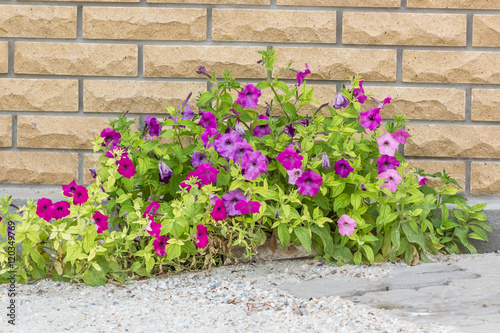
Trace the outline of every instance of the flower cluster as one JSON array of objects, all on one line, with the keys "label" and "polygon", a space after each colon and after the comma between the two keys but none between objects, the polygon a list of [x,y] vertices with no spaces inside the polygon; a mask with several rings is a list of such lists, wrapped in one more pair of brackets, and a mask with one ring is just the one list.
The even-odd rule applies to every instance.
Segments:
[{"label": "flower cluster", "polygon": [[[128,153],[123,149],[119,146],[121,135],[112,129],[108,128],[102,131],[100,136],[103,137],[108,148],[108,150],[105,156],[111,158],[115,158],[118,160],[116,162],[118,166],[118,172],[126,178],[130,178],[137,173],[132,161],[128,156]],[[146,118],[150,126],[149,129],[151,135],[159,135],[159,130],[157,127],[159,125],[155,118],[149,117],[149,114]]]}]

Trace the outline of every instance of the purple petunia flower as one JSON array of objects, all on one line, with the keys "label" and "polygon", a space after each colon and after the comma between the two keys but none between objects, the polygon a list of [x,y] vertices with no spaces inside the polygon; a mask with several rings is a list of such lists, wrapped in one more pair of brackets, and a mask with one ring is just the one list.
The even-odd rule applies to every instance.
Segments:
[{"label": "purple petunia flower", "polygon": [[378,179],[384,179],[384,184],[380,187],[383,188],[388,188],[391,192],[395,192],[397,189],[397,185],[401,182],[402,178],[401,177],[396,170],[392,169],[391,169],[379,174]]},{"label": "purple petunia flower", "polygon": [[210,74],[208,72],[204,66],[200,66],[196,72],[196,73],[200,75],[204,75],[208,77],[208,78],[212,78]]},{"label": "purple petunia flower", "polygon": [[337,222],[337,223],[339,227],[339,233],[343,236],[348,235],[348,236],[353,234],[356,227],[356,221],[349,216],[345,214],[340,217],[340,218]]},{"label": "purple petunia flower", "polygon": [[287,170],[287,173],[289,177],[288,182],[290,184],[295,185],[298,178],[302,175],[303,171],[302,169],[290,169],[292,170]]},{"label": "purple petunia flower", "polygon": [[168,244],[169,238],[165,235],[161,235],[163,236],[157,236],[153,242],[153,246],[155,251],[159,257],[162,257],[166,255],[166,245]]},{"label": "purple petunia flower", "polygon": [[157,119],[153,117],[152,117],[148,114],[145,118],[144,122],[148,125],[149,133],[151,136],[155,137],[160,135],[161,127],[161,126]]},{"label": "purple petunia flower", "polygon": [[379,126],[382,120],[382,118],[380,114],[380,109],[378,108],[370,108],[368,111],[360,113],[360,122],[361,126],[369,130],[373,130]]},{"label": "purple petunia flower", "polygon": [[[214,128],[208,128],[202,133],[201,138],[202,142],[204,143],[204,147],[206,148],[209,141],[212,136],[219,134],[217,130]],[[209,148],[210,146],[210,145],[208,146]]]},{"label": "purple petunia flower", "polygon": [[236,164],[239,164],[240,160],[240,159],[245,153],[249,152],[253,152],[253,149],[251,145],[245,140],[241,141],[235,143],[233,150],[233,154],[231,158],[232,159],[233,159]]},{"label": "purple petunia flower", "polygon": [[76,183],[74,179],[70,184],[66,185],[62,185],[63,193],[63,195],[70,197],[72,197],[75,190],[78,185]]},{"label": "purple petunia flower", "polygon": [[215,183],[217,180],[217,176],[219,172],[219,170],[211,166],[207,163],[202,163],[204,164],[200,164],[198,168],[193,172],[192,176],[198,177],[200,180],[202,185],[207,185],[211,183]]},{"label": "purple petunia flower", "polygon": [[41,218],[48,222],[49,221],[50,221],[52,217],[50,208],[53,204],[51,200],[47,198],[42,198],[37,201],[37,205],[36,214]]},{"label": "purple petunia flower", "polygon": [[307,195],[312,196],[316,195],[319,189],[322,184],[323,180],[321,176],[312,170],[307,170],[297,179],[296,184],[298,187],[298,192],[303,195]]},{"label": "purple petunia flower", "polygon": [[65,201],[60,201],[55,203],[47,209],[51,212],[49,213],[52,218],[59,219],[64,218],[70,214],[70,203]]},{"label": "purple petunia flower", "polygon": [[97,173],[95,168],[90,168],[89,170],[91,174],[91,176],[95,179],[97,177]]},{"label": "purple petunia flower", "polygon": [[227,217],[226,211],[224,207],[224,201],[218,198],[217,199],[215,202],[214,207],[211,213],[212,218],[216,221],[220,221],[226,219]]},{"label": "purple petunia flower", "polygon": [[88,198],[88,191],[86,187],[82,186],[77,186],[77,187],[74,192],[73,201],[73,205],[82,204],[87,202]]},{"label": "purple petunia flower", "polygon": [[201,113],[201,117],[199,122],[198,124],[205,128],[217,128],[216,118],[214,114],[211,112],[207,111]]},{"label": "purple petunia flower", "polygon": [[104,232],[102,231],[108,230],[108,216],[105,215],[98,211],[97,211],[93,214],[93,218],[96,224],[97,232],[98,234]]},{"label": "purple petunia flower", "polygon": [[364,88],[362,87],[363,83],[362,79],[360,82],[359,80],[359,88],[356,88],[352,91],[354,92],[354,96],[357,98],[358,102],[362,104],[366,101],[367,97],[364,93]]},{"label": "purple petunia flower", "polygon": [[246,180],[253,180],[257,178],[261,174],[265,172],[267,168],[265,157],[260,151],[255,151],[251,152],[247,152],[242,155],[241,162],[241,166],[245,176]]},{"label": "purple petunia flower", "polygon": [[416,177],[418,181],[418,185],[421,186],[426,185],[426,183],[428,180],[429,179],[424,176],[422,176],[418,174],[414,173],[414,174]]},{"label": "purple petunia flower", "polygon": [[387,155],[383,155],[377,159],[378,170],[379,174],[391,169],[396,169],[400,164],[398,160],[395,157]]},{"label": "purple petunia flower", "polygon": [[259,202],[255,201],[248,201],[242,200],[242,201],[237,204],[236,203],[235,209],[240,210],[242,215],[250,213],[259,213],[260,208],[261,204]]},{"label": "purple petunia flower", "polygon": [[116,171],[122,175],[127,178],[131,178],[137,172],[134,167],[132,160],[130,160],[127,156],[126,158],[122,158],[117,162],[118,166],[118,170]]},{"label": "purple petunia flower", "polygon": [[233,130],[223,135],[214,142],[214,147],[215,149],[222,157],[231,158],[234,156],[234,148],[236,143],[240,141],[239,137],[236,131]]},{"label": "purple petunia flower", "polygon": [[355,170],[350,166],[350,165],[348,161],[343,158],[341,158],[341,160],[335,162],[334,167],[335,173],[341,177],[342,178],[347,178],[350,173]]},{"label": "purple petunia flower", "polygon": [[286,125],[282,132],[283,133],[287,134],[288,135],[293,138],[294,135],[296,130],[295,129],[292,124],[288,124],[290,125]]},{"label": "purple petunia flower", "polygon": [[206,157],[207,157],[206,153],[194,152],[191,158],[191,162],[193,166],[194,167],[198,167],[200,164],[205,163],[206,163]]},{"label": "purple petunia flower", "polygon": [[340,92],[338,92],[333,103],[333,108],[335,109],[346,108],[349,104],[349,100]]},{"label": "purple petunia flower", "polygon": [[246,134],[244,130],[239,124],[236,124],[234,128],[234,129],[238,134],[238,135],[241,140],[245,139],[246,135]]},{"label": "purple petunia flower", "polygon": [[303,156],[297,154],[293,148],[286,148],[285,150],[277,155],[277,160],[282,163],[283,167],[287,170],[297,169],[301,169],[302,168],[302,164]]},{"label": "purple petunia flower", "polygon": [[[256,126],[253,130],[253,135],[257,137],[258,138],[260,138],[271,133],[271,130],[268,124],[264,124],[266,125],[260,125]],[[257,119],[261,119],[268,120],[269,118],[265,115],[259,115]]]},{"label": "purple petunia flower", "polygon": [[249,108],[253,108],[257,106],[258,99],[261,95],[261,91],[251,84],[247,84],[249,85],[246,85],[243,91],[238,93],[238,99],[235,103],[235,104],[239,104],[241,105],[243,109]]},{"label": "purple petunia flower", "polygon": [[323,153],[321,154],[322,156],[322,167],[326,169],[330,169],[331,165],[330,167],[330,161],[328,156],[327,153]]},{"label": "purple petunia flower", "polygon": [[237,189],[228,192],[222,196],[222,198],[227,215],[231,216],[240,215],[241,215],[241,211],[236,209],[235,206],[237,204],[241,201],[246,199],[246,198],[241,191],[242,190]]},{"label": "purple petunia flower", "polygon": [[393,137],[391,133],[385,133],[385,134],[381,136],[376,139],[378,144],[379,152],[381,155],[385,155],[394,156],[395,153],[399,144]]},{"label": "purple petunia flower", "polygon": [[100,136],[105,139],[104,140],[106,145],[109,145],[113,143],[114,145],[118,145],[119,142],[121,138],[121,134],[117,132],[110,128],[105,128],[100,134]]},{"label": "purple petunia flower", "polygon": [[[176,109],[179,110],[184,106],[185,106],[183,110],[177,114],[182,118],[180,119],[185,119],[192,120],[194,116],[194,113],[190,107],[190,103],[186,101],[185,101],[181,103],[181,105]],[[176,119],[175,119],[176,122],[180,120]]]},{"label": "purple petunia flower", "polygon": [[407,140],[407,139],[409,136],[409,134],[403,129],[401,129],[392,134],[393,138],[399,143],[402,144],[406,144]]},{"label": "purple petunia flower", "polygon": [[173,171],[167,166],[165,162],[161,161],[159,161],[159,181],[163,183],[168,184],[173,174]]},{"label": "purple petunia flower", "polygon": [[197,230],[196,234],[197,242],[195,245],[199,248],[202,248],[207,246],[208,244],[208,238],[207,231],[207,227],[202,224],[198,224],[197,226]]},{"label": "purple petunia flower", "polygon": [[297,82],[297,86],[300,86],[307,75],[311,73],[311,70],[310,72],[307,62],[305,65],[306,68],[305,71],[302,72],[297,70],[291,69],[293,71],[297,73],[296,78]]}]

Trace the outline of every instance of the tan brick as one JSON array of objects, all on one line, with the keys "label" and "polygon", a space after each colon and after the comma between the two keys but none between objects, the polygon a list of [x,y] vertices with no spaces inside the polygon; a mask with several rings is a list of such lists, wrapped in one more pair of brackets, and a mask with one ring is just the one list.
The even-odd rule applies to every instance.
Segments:
[{"label": "tan brick", "polygon": [[472,96],[471,119],[474,121],[500,121],[500,90],[496,89],[472,89]]},{"label": "tan brick", "polygon": [[400,7],[400,0],[277,0],[277,5],[292,6],[322,6],[345,7]]},{"label": "tan brick", "polygon": [[[423,169],[425,173],[432,174],[445,171],[449,174],[451,178],[455,179],[462,189],[465,189],[465,181],[466,167],[465,162],[449,161],[437,161],[415,160],[408,160],[410,168]],[[434,188],[440,186],[440,178],[427,177],[428,179],[427,185]],[[453,187],[458,188],[457,186],[453,185]]]},{"label": "tan brick", "polygon": [[16,74],[41,74],[74,75],[117,76],[137,76],[138,53],[138,49],[137,45],[115,44],[88,44],[66,43],[47,43],[15,42],[15,63],[14,68]]},{"label": "tan brick", "polygon": [[74,117],[33,116],[18,116],[18,147],[31,148],[45,148],[68,149],[91,149],[93,146],[91,142],[103,129],[109,127],[109,123],[110,119],[106,118]]},{"label": "tan brick", "polygon": [[151,113],[160,114],[166,112],[165,105],[176,107],[182,103],[190,92],[193,92],[190,102],[192,109],[195,110],[195,101],[199,94],[207,89],[206,83],[196,82],[162,82],[140,81],[115,81],[93,80],[86,80],[84,83],[84,112],[123,112],[128,111],[131,113]]},{"label": "tan brick", "polygon": [[99,171],[100,165],[98,162],[98,157],[99,159],[100,154],[84,154],[84,164],[83,168],[84,182],[86,184],[90,184],[95,182],[95,181],[91,174],[89,170],[90,168],[94,168]]},{"label": "tan brick", "polygon": [[0,42],[0,73],[8,73],[8,42]]},{"label": "tan brick", "polygon": [[232,71],[233,76],[240,78],[264,78],[266,74],[265,68],[256,62],[262,58],[256,51],[261,51],[265,47],[248,47],[202,46],[162,46],[146,45],[143,47],[144,59],[144,76],[149,77],[190,77],[203,78],[195,72],[201,66],[205,66],[209,73],[216,72],[217,76],[221,76],[223,70],[227,69]]},{"label": "tan brick", "polygon": [[11,147],[12,145],[12,116],[3,115],[5,116],[0,116],[0,147]]},{"label": "tan brick", "polygon": [[408,82],[430,82],[461,83],[500,84],[500,53],[490,52],[472,52],[450,51],[409,51],[405,50],[403,54],[403,81]]},{"label": "tan brick", "polygon": [[233,9],[213,9],[212,40],[235,41],[289,42],[306,43],[335,43],[336,39],[336,11],[305,11],[271,10]]},{"label": "tan brick", "polygon": [[129,7],[125,8],[111,7],[83,7],[83,37],[91,39],[127,39],[150,40],[205,40],[207,20],[206,15],[206,9],[197,9],[191,8],[187,9],[173,8],[145,8]]},{"label": "tan brick", "polygon": [[465,126],[443,125],[407,125],[407,131],[413,136],[408,139],[405,149],[405,155],[410,156],[462,157],[477,158],[498,158],[500,155],[500,131],[498,126]]},{"label": "tan brick", "polygon": [[474,15],[473,20],[473,46],[480,47],[500,47],[500,15]]},{"label": "tan brick", "polygon": [[78,158],[77,154],[73,153],[53,153],[31,152],[22,152],[0,151],[0,168],[2,171],[0,174],[0,183],[31,183],[54,184],[65,184],[69,183],[76,178]]},{"label": "tan brick", "polygon": [[[379,87],[364,85],[365,91],[373,93],[373,97],[381,101],[388,96],[392,98],[390,103],[385,105],[381,112],[383,118],[392,118],[396,115],[405,114],[408,119],[450,120],[465,120],[465,91],[460,89],[430,88],[425,88]],[[369,98],[362,107],[363,112],[378,105]]]},{"label": "tan brick", "polygon": [[227,4],[250,5],[270,5],[270,0],[148,0],[145,2],[152,3],[173,3],[177,4],[181,3],[182,4]]},{"label": "tan brick", "polygon": [[[278,60],[275,64],[275,69],[284,68],[290,61],[294,61],[292,67],[299,70],[305,70],[304,64],[308,63],[311,72],[305,79],[334,80],[347,80],[349,75],[359,74],[367,81],[396,81],[396,50],[364,49],[309,48],[279,47],[276,53]],[[295,78],[296,74],[291,71],[283,71],[279,74],[281,78]]]},{"label": "tan brick", "polygon": [[471,165],[471,194],[500,194],[500,163],[496,163],[473,162]]},{"label": "tan brick", "polygon": [[25,111],[78,111],[78,80],[20,79],[2,78],[0,81],[0,110]]},{"label": "tan brick", "polygon": [[467,19],[465,14],[459,15],[442,14],[390,13],[372,12],[374,13],[347,12],[343,12],[343,35],[342,40],[343,44],[366,44],[389,45],[421,45],[444,46],[466,46],[466,23]]},{"label": "tan brick", "polygon": [[76,38],[77,18],[77,10],[76,6],[71,7],[67,6],[61,6],[57,7],[53,6],[0,5],[0,37],[57,38]]},{"label": "tan brick", "polygon": [[408,0],[407,4],[408,8],[443,8],[476,9],[500,9],[500,3],[496,0]]},{"label": "tan brick", "polygon": [[[120,2],[127,3],[137,3],[141,1],[139,0],[86,0],[85,2],[105,3],[109,3],[107,2],[114,3]],[[75,1],[81,2],[81,0],[38,0],[41,1],[48,1],[67,2],[77,2]],[[22,1],[24,0],[20,0]]]}]

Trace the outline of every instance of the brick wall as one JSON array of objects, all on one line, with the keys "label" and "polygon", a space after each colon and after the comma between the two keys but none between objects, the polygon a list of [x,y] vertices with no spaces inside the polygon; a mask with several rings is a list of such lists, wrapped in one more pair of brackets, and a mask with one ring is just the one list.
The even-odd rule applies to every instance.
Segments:
[{"label": "brick wall", "polygon": [[[383,117],[404,112],[411,121],[407,129],[413,135],[403,153],[413,164],[432,172],[447,168],[464,188],[466,195],[500,194],[500,48],[500,0],[162,0],[16,1],[0,0],[0,186],[7,187],[19,184],[61,184],[76,179],[79,183],[91,181],[88,169],[95,161],[90,141],[117,114],[128,110],[133,117],[143,119],[146,113],[162,115],[165,105],[178,105],[191,90],[194,94],[207,88],[205,80],[194,72],[202,64],[211,72],[229,68],[243,82],[257,82],[263,77],[256,51],[272,45],[277,48],[280,66],[292,60],[300,70],[307,61],[312,71],[307,81],[316,88],[319,102],[332,102],[336,91],[352,74],[359,73],[364,77],[366,87],[379,97],[392,96],[394,101],[384,110]],[[287,73],[290,84],[294,82],[292,73]]]}]

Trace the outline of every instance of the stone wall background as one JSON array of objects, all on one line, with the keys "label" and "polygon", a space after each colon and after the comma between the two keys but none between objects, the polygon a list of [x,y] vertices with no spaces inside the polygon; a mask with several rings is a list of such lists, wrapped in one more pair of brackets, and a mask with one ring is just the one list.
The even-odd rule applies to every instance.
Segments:
[{"label": "stone wall background", "polygon": [[[202,64],[211,72],[228,68],[244,83],[257,83],[265,74],[256,62],[259,58],[256,51],[271,46],[277,48],[280,66],[294,60],[294,68],[302,69],[307,61],[312,72],[308,77],[308,84],[316,87],[316,96],[320,102],[333,102],[336,90],[356,72],[365,78],[365,89],[381,99],[389,95],[394,98],[382,113],[384,117],[403,112],[411,120],[407,130],[413,135],[404,149],[404,154],[413,164],[430,172],[446,169],[463,185],[465,195],[500,194],[500,0],[149,0],[29,1],[0,0],[0,187],[6,187],[68,183],[75,178],[79,184],[91,181],[88,169],[95,161],[90,141],[117,114],[128,110],[131,116],[142,120],[147,113],[159,115],[165,112],[165,105],[178,105],[191,90],[194,95],[208,87],[206,81],[194,72]],[[284,73],[290,84],[294,84],[292,73]]]}]

